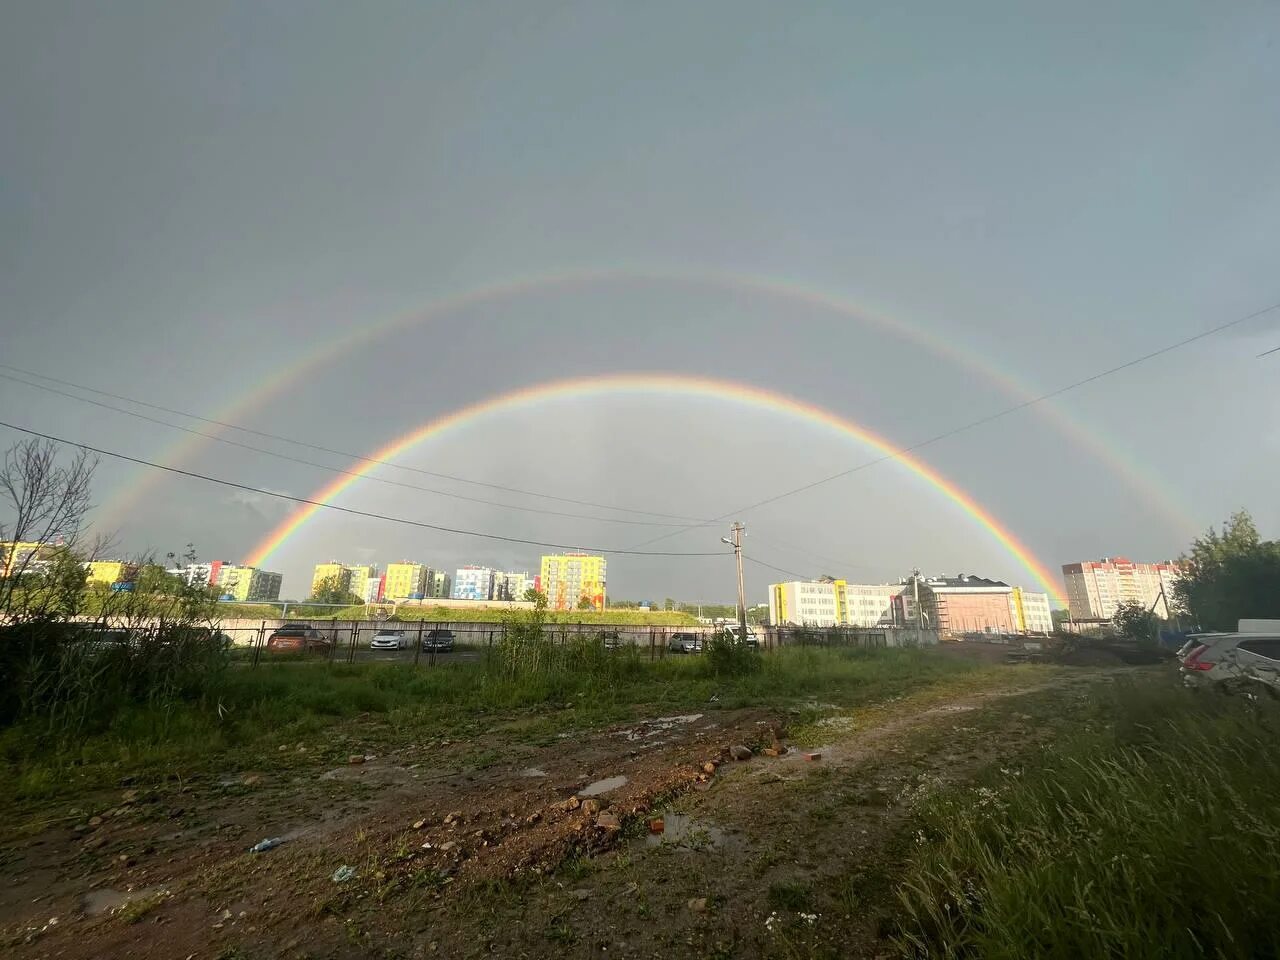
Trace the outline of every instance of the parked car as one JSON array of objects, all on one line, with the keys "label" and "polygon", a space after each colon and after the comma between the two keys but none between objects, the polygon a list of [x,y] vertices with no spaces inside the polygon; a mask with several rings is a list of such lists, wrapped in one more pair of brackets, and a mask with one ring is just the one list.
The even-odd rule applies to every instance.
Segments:
[{"label": "parked car", "polygon": [[451,630],[443,628],[433,628],[424,635],[422,642],[422,651],[441,651],[448,652],[454,649],[455,636]]},{"label": "parked car", "polygon": [[669,652],[676,654],[687,654],[700,653],[703,648],[703,642],[701,636],[693,633],[682,632],[670,634],[668,645]]},{"label": "parked car", "polygon": [[382,629],[376,632],[370,642],[370,650],[403,650],[407,646],[403,631]]},{"label": "parked car", "polygon": [[266,649],[270,652],[318,652],[327,653],[331,646],[331,641],[317,630],[305,624],[287,624],[273,631],[266,644]]},{"label": "parked car", "polygon": [[723,635],[732,643],[736,644],[740,643],[748,648],[758,649],[760,646],[759,638],[749,626],[744,636],[740,636],[740,627],[735,624],[733,625],[725,625],[723,629]]},{"label": "parked car", "polygon": [[1280,697],[1280,634],[1238,633],[1205,634],[1192,639],[1197,643],[1183,658],[1181,669],[1184,684],[1193,689],[1211,689],[1227,692],[1243,693],[1252,697],[1267,695]]}]

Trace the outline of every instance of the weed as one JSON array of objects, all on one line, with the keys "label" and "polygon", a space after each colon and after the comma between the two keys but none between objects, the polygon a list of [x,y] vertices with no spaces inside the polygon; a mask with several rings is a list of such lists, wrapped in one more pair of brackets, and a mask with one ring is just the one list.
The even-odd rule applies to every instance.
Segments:
[{"label": "weed", "polygon": [[911,953],[933,956],[1115,956],[1164,958],[1276,956],[1280,938],[1271,907],[1280,897],[1280,811],[1273,801],[1280,789],[1280,759],[1273,747],[1280,733],[1280,707],[1196,695],[1174,688],[1163,675],[1149,682],[1116,684],[1055,753],[1015,767],[998,768],[980,785],[934,791],[918,802],[917,846],[898,891],[905,913],[899,945]]},{"label": "weed", "polygon": [[163,904],[169,897],[169,893],[165,891],[150,896],[130,900],[124,904],[116,914],[117,918],[127,924],[133,924],[138,922],[145,916]]}]

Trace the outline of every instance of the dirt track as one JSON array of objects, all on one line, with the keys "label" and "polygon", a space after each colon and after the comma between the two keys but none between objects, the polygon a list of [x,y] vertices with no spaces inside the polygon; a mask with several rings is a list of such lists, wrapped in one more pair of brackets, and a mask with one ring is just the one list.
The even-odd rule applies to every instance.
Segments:
[{"label": "dirt track", "polygon": [[[1009,752],[1033,746],[1043,729],[1027,714],[990,709],[1002,699],[1049,685],[1054,696],[1072,697],[1096,672],[1049,680],[1041,672],[1009,671],[998,684],[939,699],[931,694],[829,719],[806,735],[827,740],[813,760],[796,748],[782,756],[722,762],[724,746],[768,747],[787,719],[762,711],[714,711],[559,738],[548,746],[513,745],[510,731],[497,731],[459,743],[425,743],[359,762],[358,728],[345,743],[293,746],[260,771],[195,782],[126,786],[34,836],[9,838],[2,854],[8,880],[0,895],[7,956],[54,957],[664,956],[875,955],[887,952],[878,897],[911,790],[924,779],[955,780]],[[598,795],[603,817],[585,795],[592,782],[621,776],[626,781]],[[247,847],[270,835],[287,841],[269,852],[249,855]],[[648,836],[648,819],[660,812],[670,827]],[[331,878],[345,864],[356,874],[344,883]]]}]

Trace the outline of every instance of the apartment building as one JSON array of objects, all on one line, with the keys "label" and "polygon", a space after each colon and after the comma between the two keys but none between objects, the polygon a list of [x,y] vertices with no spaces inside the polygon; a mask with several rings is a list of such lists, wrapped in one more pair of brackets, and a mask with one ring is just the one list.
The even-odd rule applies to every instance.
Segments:
[{"label": "apartment building", "polygon": [[446,599],[451,598],[452,588],[452,577],[443,571],[431,571],[428,580],[427,596],[436,599]]},{"label": "apartment building", "polygon": [[388,564],[386,569],[384,591],[384,600],[422,599],[426,594],[426,586],[432,575],[432,570],[423,564],[407,561]]},{"label": "apartment building", "polygon": [[528,589],[534,586],[534,580],[527,571],[522,572],[508,572],[496,574],[497,579],[495,583],[494,599],[505,600],[523,600]]},{"label": "apartment building", "polygon": [[182,567],[171,568],[165,572],[181,578],[190,586],[213,586],[219,583],[221,567],[231,565],[228,561],[217,560],[204,563],[190,563]]},{"label": "apartment building", "polygon": [[1169,617],[1174,587],[1180,575],[1179,565],[1171,561],[1152,563],[1135,562],[1123,557],[1105,557],[1100,560],[1066,564],[1062,567],[1069,611],[1073,620],[1110,620],[1122,605],[1139,604],[1165,618]]},{"label": "apartment building", "polygon": [[274,601],[279,599],[282,577],[280,573],[268,571],[255,567],[230,564],[224,564],[220,567],[218,583],[219,594],[222,599],[249,602]]},{"label": "apartment building", "polygon": [[347,567],[336,561],[332,561],[325,563],[315,564],[310,596],[317,597],[323,589],[337,590],[342,593],[349,592],[351,584],[351,572]]},{"label": "apartment building", "polygon": [[478,566],[467,566],[456,570],[454,577],[452,591],[452,599],[471,600],[491,600],[495,598],[494,593],[496,578],[493,568]]},{"label": "apartment building", "polygon": [[556,610],[566,610],[577,609],[585,598],[595,610],[604,610],[607,600],[606,577],[606,559],[602,556],[573,553],[562,555],[544,555],[541,559],[540,574],[536,582],[537,589],[547,595],[549,608]]},{"label": "apartment building", "polygon": [[368,585],[371,580],[376,585],[379,579],[379,571],[375,565],[365,564],[349,565],[345,567],[349,575],[348,592],[364,600],[368,593]]},{"label": "apartment building", "polygon": [[771,623],[823,627],[838,626],[871,627],[899,622],[901,614],[895,604],[904,588],[902,584],[850,584],[842,579],[813,581],[792,581],[770,585],[769,616]]}]

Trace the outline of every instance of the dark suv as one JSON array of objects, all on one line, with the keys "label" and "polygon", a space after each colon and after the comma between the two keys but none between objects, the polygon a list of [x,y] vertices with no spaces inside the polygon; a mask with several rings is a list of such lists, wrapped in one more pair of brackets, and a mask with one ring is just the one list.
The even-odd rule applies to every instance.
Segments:
[{"label": "dark suv", "polygon": [[424,635],[422,642],[422,651],[439,651],[448,652],[454,649],[455,636],[451,630],[443,628],[433,628]]}]

